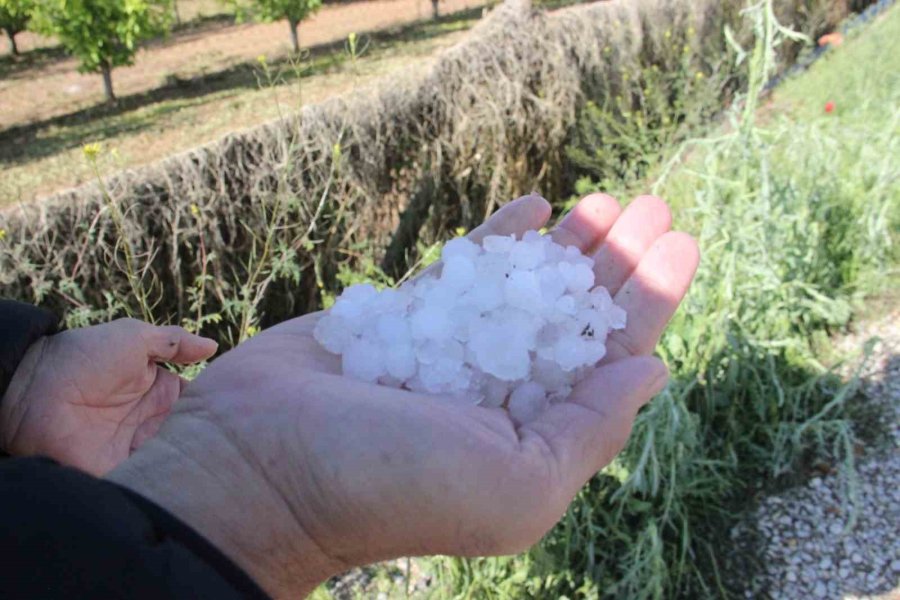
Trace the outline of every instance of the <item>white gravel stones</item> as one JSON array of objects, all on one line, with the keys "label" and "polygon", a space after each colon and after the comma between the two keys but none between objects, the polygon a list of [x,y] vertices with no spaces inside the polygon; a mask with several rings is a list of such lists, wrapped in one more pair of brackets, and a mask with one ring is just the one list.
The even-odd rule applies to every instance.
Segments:
[{"label": "white gravel stones", "polygon": [[518,424],[530,421],[551,403],[565,400],[576,383],[605,355],[607,334],[626,325],[625,311],[615,305],[606,288],[594,287],[593,259],[583,256],[575,246],[564,247],[532,230],[517,239],[512,236],[487,236],[481,246],[461,237],[450,241],[443,247],[441,275],[427,275],[397,288],[379,291],[369,284],[347,287],[330,311],[318,321],[313,336],[329,352],[341,355],[343,372],[353,378],[414,391],[463,399],[489,407],[505,406]]},{"label": "white gravel stones", "polygon": [[805,485],[762,501],[753,519],[735,528],[732,536],[739,536],[742,530],[752,529],[762,538],[761,559],[763,569],[748,586],[744,596],[749,598],[766,597],[790,600],[814,598],[899,600],[900,596],[900,313],[895,311],[886,317],[869,323],[860,332],[841,341],[840,346],[859,349],[870,336],[879,336],[883,340],[876,348],[876,359],[872,371],[866,374],[863,389],[869,403],[882,405],[885,430],[892,433],[888,446],[871,449],[858,465],[858,505],[854,506],[842,495],[842,481],[835,475],[813,478]]}]

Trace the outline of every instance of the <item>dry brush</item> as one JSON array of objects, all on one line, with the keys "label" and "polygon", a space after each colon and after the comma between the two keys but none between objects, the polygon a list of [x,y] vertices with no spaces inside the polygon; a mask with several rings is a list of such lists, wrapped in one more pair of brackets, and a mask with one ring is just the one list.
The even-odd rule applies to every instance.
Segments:
[{"label": "dry brush", "polygon": [[[37,202],[11,207],[0,213],[0,295],[46,304],[68,314],[72,324],[125,312],[199,327],[227,342],[242,339],[256,327],[317,308],[321,289],[332,287],[339,262],[352,261],[359,247],[373,253],[389,273],[403,272],[418,240],[433,241],[453,227],[475,225],[500,204],[521,193],[539,189],[550,198],[562,196],[571,182],[564,149],[582,105],[621,93],[623,76],[650,63],[664,68],[671,59],[671,39],[687,40],[688,31],[697,32],[693,51],[700,69],[721,68],[724,51],[723,24],[739,27],[742,1],[614,0],[546,13],[518,0],[499,6],[460,44],[443,53],[428,73],[418,77],[393,76],[379,85],[301,109],[298,113],[142,168],[127,171]],[[813,32],[823,27],[827,3],[813,0],[783,0],[781,22]]]}]

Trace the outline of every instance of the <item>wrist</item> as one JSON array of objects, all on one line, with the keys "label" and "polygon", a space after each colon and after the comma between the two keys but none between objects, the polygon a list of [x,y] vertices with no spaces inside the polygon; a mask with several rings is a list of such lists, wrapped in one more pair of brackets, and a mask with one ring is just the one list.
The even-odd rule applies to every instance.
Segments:
[{"label": "wrist", "polygon": [[108,479],[137,493],[166,510],[199,533],[243,570],[274,598],[306,596],[319,584],[347,567],[323,554],[303,529],[295,507],[289,506],[271,483],[228,439],[224,432],[204,418],[182,413],[172,416],[158,435],[108,475]]}]

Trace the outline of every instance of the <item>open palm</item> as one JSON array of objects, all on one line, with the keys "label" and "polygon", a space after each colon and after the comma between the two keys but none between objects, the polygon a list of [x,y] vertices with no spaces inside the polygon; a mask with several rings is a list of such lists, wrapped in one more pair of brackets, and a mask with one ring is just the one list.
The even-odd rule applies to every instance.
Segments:
[{"label": "open palm", "polygon": [[[661,361],[648,356],[693,277],[699,255],[691,237],[669,231],[670,213],[661,199],[638,197],[623,214],[617,202],[606,195],[585,197],[551,234],[558,243],[576,245],[586,253],[596,253],[599,280],[628,312],[628,327],[610,337],[608,358],[576,387],[569,401],[554,405],[529,424],[517,428],[503,409],[491,409],[348,379],[340,374],[340,359],[324,351],[311,336],[320,312],[276,325],[218,359],[188,388],[159,437],[214,475],[217,487],[243,506],[242,516],[258,530],[259,545],[279,568],[267,569],[265,561],[235,558],[274,596],[297,594],[302,569],[291,564],[315,564],[319,579],[351,566],[402,555],[442,554],[477,555],[517,552],[531,545],[558,520],[579,488],[623,447],[638,408],[663,387],[667,373]],[[510,203],[469,236],[477,242],[486,235],[520,233],[543,226],[551,211],[545,200],[532,195]],[[225,447],[213,453],[193,442],[207,426],[214,428]],[[197,526],[217,543],[227,546],[219,525],[202,523]],[[299,551],[297,537],[310,541]],[[172,508],[188,520],[183,508]],[[310,546],[321,556],[315,561]],[[256,499],[246,499],[251,488]]]}]

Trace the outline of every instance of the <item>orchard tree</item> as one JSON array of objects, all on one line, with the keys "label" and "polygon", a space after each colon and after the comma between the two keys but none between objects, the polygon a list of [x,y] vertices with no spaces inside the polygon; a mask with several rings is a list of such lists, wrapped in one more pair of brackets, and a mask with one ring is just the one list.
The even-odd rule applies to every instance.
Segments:
[{"label": "orchard tree", "polygon": [[167,33],[172,13],[171,0],[36,0],[36,6],[33,19],[37,30],[56,37],[68,52],[80,60],[80,72],[102,73],[107,102],[115,102],[111,73],[113,68],[132,64],[139,41]]},{"label": "orchard tree", "polygon": [[298,34],[298,24],[320,8],[323,0],[235,0],[228,3],[235,5],[235,11],[239,18],[250,16],[266,21],[274,21],[285,19],[289,25],[293,49],[294,53],[299,53],[300,49]]},{"label": "orchard tree", "polygon": [[8,38],[9,46],[11,54],[18,55],[18,49],[15,38],[16,34],[25,30],[29,20],[33,6],[32,0],[0,0],[0,27],[5,31]]}]

